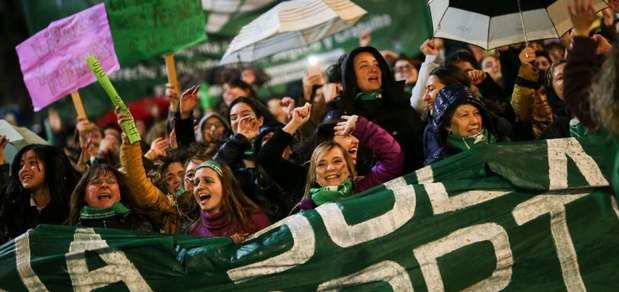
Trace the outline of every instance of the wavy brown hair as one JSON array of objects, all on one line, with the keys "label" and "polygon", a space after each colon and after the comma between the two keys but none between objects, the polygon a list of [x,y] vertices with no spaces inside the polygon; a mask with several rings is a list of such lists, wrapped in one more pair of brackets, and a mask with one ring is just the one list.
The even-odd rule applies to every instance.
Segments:
[{"label": "wavy brown hair", "polygon": [[[245,194],[230,168],[223,162],[219,160],[214,160],[219,164],[223,174],[223,176],[219,176],[222,186],[223,193],[222,196],[222,209],[229,222],[237,222],[242,232],[251,233],[256,232],[251,217],[252,213],[253,213],[261,208],[249,198]],[[194,186],[197,185],[194,181]]]},{"label": "wavy brown hair", "polygon": [[619,88],[617,84],[619,81],[619,76],[618,72],[619,66],[619,48],[616,47],[619,43],[616,44],[608,55],[600,70],[597,81],[592,84],[589,101],[591,105],[592,118],[614,135],[619,135]]}]

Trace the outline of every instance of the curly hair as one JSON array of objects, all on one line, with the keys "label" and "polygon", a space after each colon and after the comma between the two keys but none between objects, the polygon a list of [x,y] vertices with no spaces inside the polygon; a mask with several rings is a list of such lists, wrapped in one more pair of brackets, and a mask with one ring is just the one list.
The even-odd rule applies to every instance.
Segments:
[{"label": "curly hair", "polygon": [[597,81],[592,84],[590,91],[590,96],[589,100],[591,107],[592,117],[607,130],[615,135],[619,135],[619,87],[616,86],[619,81],[618,66],[619,68],[619,48],[613,47],[612,51],[608,55],[600,70]]}]

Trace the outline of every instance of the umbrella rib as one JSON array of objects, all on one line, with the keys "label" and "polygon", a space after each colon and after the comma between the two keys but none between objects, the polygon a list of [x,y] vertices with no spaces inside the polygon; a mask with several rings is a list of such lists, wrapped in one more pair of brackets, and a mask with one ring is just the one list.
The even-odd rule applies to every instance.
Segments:
[{"label": "umbrella rib", "polygon": [[523,12],[521,8],[520,0],[517,0],[517,3],[520,16],[522,28],[523,29],[523,33],[525,40],[526,46],[528,46],[528,39],[525,25],[524,23]]},{"label": "umbrella rib", "polygon": [[[447,8],[443,11],[441,16],[438,22],[437,23],[437,24],[440,28],[443,18],[444,19],[446,12],[450,7],[451,6],[447,5]],[[435,30],[433,34],[433,38],[434,37],[434,33],[436,33],[436,30],[440,29],[439,28],[435,28]],[[427,5],[428,5],[428,9],[430,9],[431,10],[429,6],[429,2]]]}]

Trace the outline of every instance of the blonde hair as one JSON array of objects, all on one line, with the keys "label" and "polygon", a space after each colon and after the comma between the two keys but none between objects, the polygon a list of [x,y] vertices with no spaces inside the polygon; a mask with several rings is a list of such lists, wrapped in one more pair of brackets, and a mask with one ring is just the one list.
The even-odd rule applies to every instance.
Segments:
[{"label": "blonde hair", "polygon": [[591,88],[589,102],[590,101],[592,118],[614,135],[619,135],[619,88],[616,86],[619,81],[619,75],[617,71],[619,64],[619,49],[614,47],[600,69],[597,81],[592,84]]},{"label": "blonde hair", "polygon": [[310,190],[316,181],[316,169],[321,158],[329,151],[334,148],[339,149],[342,153],[346,162],[348,170],[350,174],[350,178],[353,182],[356,176],[356,172],[354,166],[353,160],[347,151],[340,145],[333,141],[327,141],[318,145],[314,150],[311,157],[310,161],[310,165],[308,170],[305,189],[303,198],[308,199],[310,196]]}]

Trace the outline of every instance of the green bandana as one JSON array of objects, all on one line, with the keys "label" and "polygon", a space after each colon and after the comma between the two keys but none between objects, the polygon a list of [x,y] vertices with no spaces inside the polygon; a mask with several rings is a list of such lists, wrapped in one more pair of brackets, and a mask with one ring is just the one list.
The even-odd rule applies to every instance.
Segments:
[{"label": "green bandana", "polygon": [[251,140],[250,143],[250,148],[244,151],[244,155],[248,157],[252,157],[253,156],[255,152],[254,145],[254,140]]},{"label": "green bandana", "polygon": [[570,120],[569,125],[570,136],[572,137],[579,138],[583,138],[587,136],[588,135],[588,131],[580,122],[577,118],[574,118]]},{"label": "green bandana", "polygon": [[217,161],[211,160],[207,160],[199,165],[196,169],[196,171],[202,168],[209,168],[213,170],[221,177],[223,177],[223,172],[221,166]]},{"label": "green bandana", "polygon": [[487,129],[483,129],[478,135],[467,137],[461,137],[457,135],[453,134],[449,134],[447,138],[447,143],[450,145],[463,151],[469,150],[476,145],[483,144],[493,144],[497,142],[494,136],[488,133]]},{"label": "green bandana", "polygon": [[338,188],[332,187],[311,188],[310,193],[312,201],[318,206],[324,203],[331,202],[336,202],[352,194],[352,181],[349,179],[342,184],[337,187]]},{"label": "green bandana", "polygon": [[370,101],[378,99],[380,99],[382,96],[381,92],[378,89],[377,91],[361,92],[357,93],[357,94],[355,97],[356,100],[366,101]]},{"label": "green bandana", "polygon": [[113,217],[118,215],[125,216],[131,211],[125,207],[122,203],[116,202],[112,207],[108,208],[93,208],[86,205],[81,209],[80,214],[80,219],[100,219]]}]

